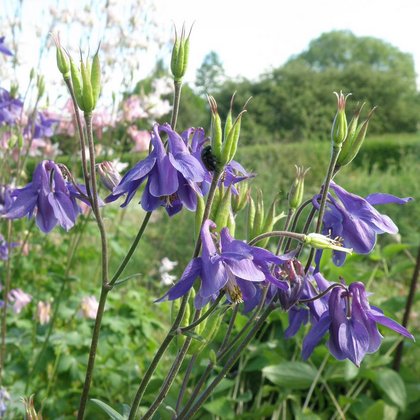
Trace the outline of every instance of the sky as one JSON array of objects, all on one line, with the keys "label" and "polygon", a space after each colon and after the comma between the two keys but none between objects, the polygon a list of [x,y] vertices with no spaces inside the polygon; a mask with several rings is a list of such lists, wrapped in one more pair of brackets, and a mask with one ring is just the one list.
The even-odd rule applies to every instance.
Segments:
[{"label": "sky", "polygon": [[353,0],[349,1],[329,0],[211,0],[207,1],[195,0],[156,0],[159,18],[164,25],[176,24],[179,28],[184,21],[187,26],[194,23],[191,41],[190,68],[187,78],[194,80],[196,71],[209,51],[213,50],[219,54],[228,76],[243,76],[250,79],[255,79],[265,71],[281,66],[292,56],[298,54],[308,48],[310,41],[317,38],[320,34],[334,30],[349,30],[358,36],[370,36],[382,39],[403,51],[412,54],[415,60],[416,70],[420,74],[420,0]]}]

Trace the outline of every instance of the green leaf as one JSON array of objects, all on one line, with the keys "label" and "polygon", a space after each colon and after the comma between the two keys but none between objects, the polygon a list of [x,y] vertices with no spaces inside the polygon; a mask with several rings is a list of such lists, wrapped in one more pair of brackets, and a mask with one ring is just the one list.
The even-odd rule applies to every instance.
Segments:
[{"label": "green leaf", "polygon": [[409,245],[405,244],[397,243],[393,243],[384,247],[382,251],[382,254],[384,258],[388,259],[396,255],[404,250],[409,248]]},{"label": "green leaf", "polygon": [[404,410],[406,406],[407,396],[404,382],[403,381],[399,374],[392,370],[387,368],[383,368],[385,369],[378,370],[376,374],[372,379],[376,386],[381,391],[383,396],[387,398],[393,404],[402,410]]},{"label": "green leaf", "polygon": [[91,401],[101,408],[104,411],[110,416],[110,419],[115,420],[124,420],[128,417],[124,417],[114,409],[105,403],[100,400],[96,399],[91,399]]},{"label": "green leaf", "polygon": [[364,418],[371,420],[394,420],[397,418],[398,410],[394,407],[385,404],[384,400],[379,400],[373,404],[366,410],[364,414]]},{"label": "green leaf", "polygon": [[272,382],[277,385],[293,389],[306,389],[310,387],[317,373],[317,370],[309,365],[302,362],[286,362],[265,367],[262,371],[264,376],[268,378]]}]

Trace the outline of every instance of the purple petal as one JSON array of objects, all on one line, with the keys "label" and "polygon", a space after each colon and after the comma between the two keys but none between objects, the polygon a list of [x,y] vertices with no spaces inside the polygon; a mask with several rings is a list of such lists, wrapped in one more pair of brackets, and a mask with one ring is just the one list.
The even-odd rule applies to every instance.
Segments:
[{"label": "purple petal", "polygon": [[389,203],[401,204],[405,204],[408,202],[412,201],[413,199],[412,197],[400,198],[390,194],[380,193],[374,193],[369,195],[364,199],[367,201],[372,205],[391,204]]},{"label": "purple petal", "polygon": [[223,259],[230,269],[233,274],[238,277],[245,280],[260,282],[258,281],[264,281],[266,277],[262,271],[258,268],[256,266],[252,260],[248,259],[242,259],[239,261],[235,259],[225,258],[223,254],[222,257]]},{"label": "purple petal", "polygon": [[385,326],[389,328],[406,337],[414,340],[414,336],[404,327],[395,321],[385,316],[379,309],[372,306],[370,311],[366,315],[375,322]]},{"label": "purple petal", "polygon": [[284,335],[286,339],[293,337],[299,330],[301,326],[306,324],[309,319],[309,312],[307,308],[294,306],[288,311],[289,325],[287,329],[285,330]]},{"label": "purple petal", "polygon": [[48,200],[52,208],[53,208],[54,214],[61,226],[67,231],[73,227],[75,222],[76,217],[72,200],[64,193],[60,191],[56,191],[58,192],[48,194]]},{"label": "purple petal", "polygon": [[312,353],[314,349],[324,336],[328,330],[331,323],[331,319],[327,311],[321,317],[318,322],[314,324],[309,332],[305,337],[303,341],[302,350],[302,358],[306,361]]},{"label": "purple petal", "polygon": [[36,205],[38,196],[38,192],[30,184],[23,189],[15,190],[12,195],[16,197],[16,199],[12,204],[7,213],[3,215],[3,217],[12,219],[21,218],[28,214],[32,214]]},{"label": "purple petal", "polygon": [[154,302],[160,302],[168,300],[174,300],[184,295],[191,289],[196,278],[200,275],[201,269],[201,258],[192,259],[185,269],[180,279],[164,296]]},{"label": "purple petal", "polygon": [[177,171],[172,165],[168,156],[164,156],[164,157],[156,162],[156,165],[153,170],[149,173],[150,189],[150,193],[156,197],[168,196],[176,192],[178,188],[178,182]]},{"label": "purple petal", "polygon": [[199,161],[189,153],[179,153],[175,155],[169,154],[169,159],[171,163],[187,180],[195,182],[202,182],[205,177],[205,172]]},{"label": "purple petal", "polygon": [[[160,198],[150,194],[149,187],[150,189],[150,180],[149,180],[146,185],[141,199],[141,203],[142,207],[145,211],[150,212],[154,210],[159,207],[161,203],[161,199]],[[132,195],[133,195],[135,191],[134,190],[130,196],[129,194],[129,196],[124,204],[125,206],[128,202],[130,198],[131,201]]]},{"label": "purple petal", "polygon": [[38,203],[37,207],[38,209],[36,217],[36,221],[38,226],[44,233],[48,233],[54,228],[57,223],[57,219],[55,216],[54,211],[49,201],[47,196],[40,194],[38,198]]}]

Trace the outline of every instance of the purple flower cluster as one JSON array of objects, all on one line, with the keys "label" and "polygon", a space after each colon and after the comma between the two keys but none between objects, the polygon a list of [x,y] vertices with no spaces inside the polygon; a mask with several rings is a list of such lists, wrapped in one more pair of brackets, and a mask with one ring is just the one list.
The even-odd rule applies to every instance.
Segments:
[{"label": "purple flower cluster", "polygon": [[300,299],[304,302],[291,308],[289,312],[289,326],[285,332],[285,337],[289,338],[296,334],[302,325],[311,322],[312,327],[304,339],[302,350],[302,357],[306,360],[325,335],[329,332],[328,348],[333,356],[339,360],[349,359],[358,367],[366,354],[376,352],[379,348],[383,338],[378,329],[377,324],[385,326],[408,338],[415,339],[406,329],[391,319],[385,316],[380,309],[369,304],[364,284],[360,282],[351,283],[348,287],[343,284],[334,284],[329,282],[319,273],[310,274],[305,277],[305,284]]},{"label": "purple flower cluster", "polygon": [[283,264],[288,257],[278,257],[265,249],[249,245],[244,242],[234,239],[230,234],[228,228],[222,228],[220,235],[220,239],[216,244],[210,230],[217,226],[210,220],[206,220],[201,228],[202,252],[201,256],[193,259],[186,268],[179,281],[158,301],[173,300],[185,295],[192,287],[197,277],[201,278],[201,284],[195,299],[195,306],[200,309],[211,300],[216,299],[220,291],[225,291],[229,301],[233,303],[245,302],[249,309],[257,305],[259,300],[259,285],[269,283],[281,288],[286,288],[285,284],[277,280],[270,272],[270,264]]},{"label": "purple flower cluster", "polygon": [[[204,130],[200,128],[191,128],[184,131],[181,135],[177,133],[167,124],[159,125],[155,123],[151,135],[152,152],[145,159],[139,162],[125,174],[120,183],[114,189],[111,195],[107,197],[106,201],[111,202],[126,194],[128,195],[121,207],[125,207],[132,199],[134,195],[144,182],[146,182],[141,200],[141,204],[144,210],[152,211],[163,205],[170,216],[179,212],[184,206],[191,211],[196,210],[197,200],[197,195],[201,196],[207,193],[212,179],[212,173],[206,169],[201,159],[201,152],[204,145],[208,140],[204,134]],[[232,162],[227,167],[222,181],[226,187],[253,176],[245,171],[243,167],[236,162]],[[161,137],[162,133],[168,136],[166,147]],[[232,192],[237,193],[236,189],[232,186]]]},{"label": "purple flower cluster", "polygon": [[[395,224],[389,217],[378,212],[373,206],[392,203],[401,204],[405,204],[413,199],[411,197],[401,198],[388,194],[376,193],[363,198],[354,194],[350,193],[335,183],[331,181],[331,187],[337,198],[330,194],[326,212],[323,221],[323,227],[322,234],[329,235],[333,238],[337,237],[341,239],[345,248],[352,248],[355,253],[363,254],[367,254],[371,252],[376,244],[377,234],[389,233],[394,234],[398,232],[398,228]],[[344,252],[333,251],[333,261],[338,266],[342,266],[347,256]],[[317,251],[317,260],[319,263],[322,251]],[[318,207],[317,197],[314,197],[314,205]]]},{"label": "purple flower cluster", "polygon": [[14,219],[21,218],[26,215],[30,218],[36,214],[36,222],[38,226],[44,233],[48,233],[58,224],[66,230],[72,229],[80,210],[75,198],[87,202],[84,196],[84,186],[76,186],[65,180],[59,166],[54,162],[49,160],[45,160],[36,167],[34,172],[32,181],[23,188],[14,190],[10,195],[14,201],[9,207],[7,211],[2,217]]}]

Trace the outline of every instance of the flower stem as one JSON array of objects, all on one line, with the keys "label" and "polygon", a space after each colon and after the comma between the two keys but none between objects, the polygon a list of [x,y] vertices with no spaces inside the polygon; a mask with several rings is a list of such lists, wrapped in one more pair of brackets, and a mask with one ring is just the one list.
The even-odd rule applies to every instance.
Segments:
[{"label": "flower stem", "polygon": [[102,277],[102,285],[97,314],[94,327],[90,349],[87,369],[78,412],[78,420],[84,419],[84,414],[88,398],[94,367],[99,336],[103,314],[108,293],[112,288],[109,283],[108,274],[108,250],[106,232],[103,220],[101,214],[98,201],[97,186],[95,167],[95,152],[92,128],[92,113],[85,113],[85,119],[89,151],[90,171],[92,191],[92,207],[100,234],[101,240]]},{"label": "flower stem", "polygon": [[138,232],[127,254],[115,273],[109,283],[110,286],[113,286],[120,276],[124,270],[131,258],[138,244],[141,239],[149,221],[151,216],[152,212],[147,212],[145,216]]},{"label": "flower stem", "polygon": [[[290,208],[289,208],[287,216],[284,227],[284,231],[288,231],[291,229],[289,229],[291,224],[293,215],[295,211],[294,209]],[[283,236],[279,238],[279,239],[276,251],[276,255],[279,255],[282,249],[284,242],[286,238],[287,237]]]},{"label": "flower stem", "polygon": [[[129,420],[134,420],[145,391],[153,374],[166,350],[175,336],[174,332],[176,332],[184,316],[189,297],[189,292],[181,300],[180,308],[176,318],[162,343],[144,375],[132,403],[129,415]],[[202,223],[209,217],[210,212],[219,180],[221,176],[221,172],[215,172],[212,181],[208,195]],[[195,258],[199,255],[201,247],[201,237],[198,236],[193,254],[193,258]],[[190,339],[187,336],[186,342]]]},{"label": "flower stem", "polygon": [[249,245],[254,245],[263,239],[273,237],[286,237],[290,238],[295,239],[301,242],[305,240],[306,235],[293,232],[285,231],[271,231],[273,232],[268,232],[257,236],[250,241],[249,240]]},{"label": "flower stem", "polygon": [[191,407],[189,410],[183,410],[178,417],[179,420],[184,419],[191,419],[196,412],[207,399],[215,388],[223,379],[238,359],[242,352],[259,330],[273,309],[270,301],[270,303],[244,339],[235,351],[226,362],[224,366],[219,373],[210,384],[203,392],[195,403]]},{"label": "flower stem", "polygon": [[179,111],[181,94],[182,86],[182,82],[180,81],[174,81],[174,101],[172,115],[171,122],[171,126],[174,131],[177,123],[177,122]]},{"label": "flower stem", "polygon": [[81,150],[82,165],[82,169],[86,190],[88,196],[90,201],[92,201],[92,197],[90,185],[90,177],[87,164],[86,151],[86,145],[84,133],[79,111],[73,87],[70,78],[64,78],[64,81],[69,91],[73,105],[76,124],[78,128],[80,148]]},{"label": "flower stem", "polygon": [[[416,263],[410,285],[410,288],[406,303],[404,315],[403,314],[402,326],[407,327],[411,311],[413,305],[416,292],[417,284],[420,272],[420,246],[419,246],[417,255],[416,259]],[[400,368],[403,353],[404,341],[401,341],[397,347],[396,352],[393,363],[393,369],[398,372]]]},{"label": "flower stem", "polygon": [[[298,207],[299,208],[295,211],[290,229],[284,229],[286,230],[295,231],[299,219],[303,211],[308,205],[312,203],[312,199],[308,199]],[[292,239],[288,237],[288,239],[285,246],[285,252],[287,253],[290,247]],[[305,233],[307,232],[302,232]]]},{"label": "flower stem", "polygon": [[12,220],[7,220],[7,234],[6,238],[8,246],[8,256],[7,260],[5,264],[5,282],[3,290],[3,304],[1,316],[1,337],[0,360],[0,385],[2,384],[3,378],[4,366],[6,354],[6,336],[7,324],[6,320],[7,316],[7,311],[10,288],[11,280],[11,240],[13,229]]},{"label": "flower stem", "polygon": [[[318,212],[318,217],[316,226],[315,233],[320,233],[322,227],[323,219],[325,212],[330,183],[333,177],[335,168],[341,149],[341,145],[336,145],[334,144],[332,148],[331,156],[329,165],[327,173],[322,189],[322,193],[321,200]],[[307,272],[311,266],[315,251],[314,248],[312,248],[309,255],[307,263],[305,268],[305,272]]]}]

